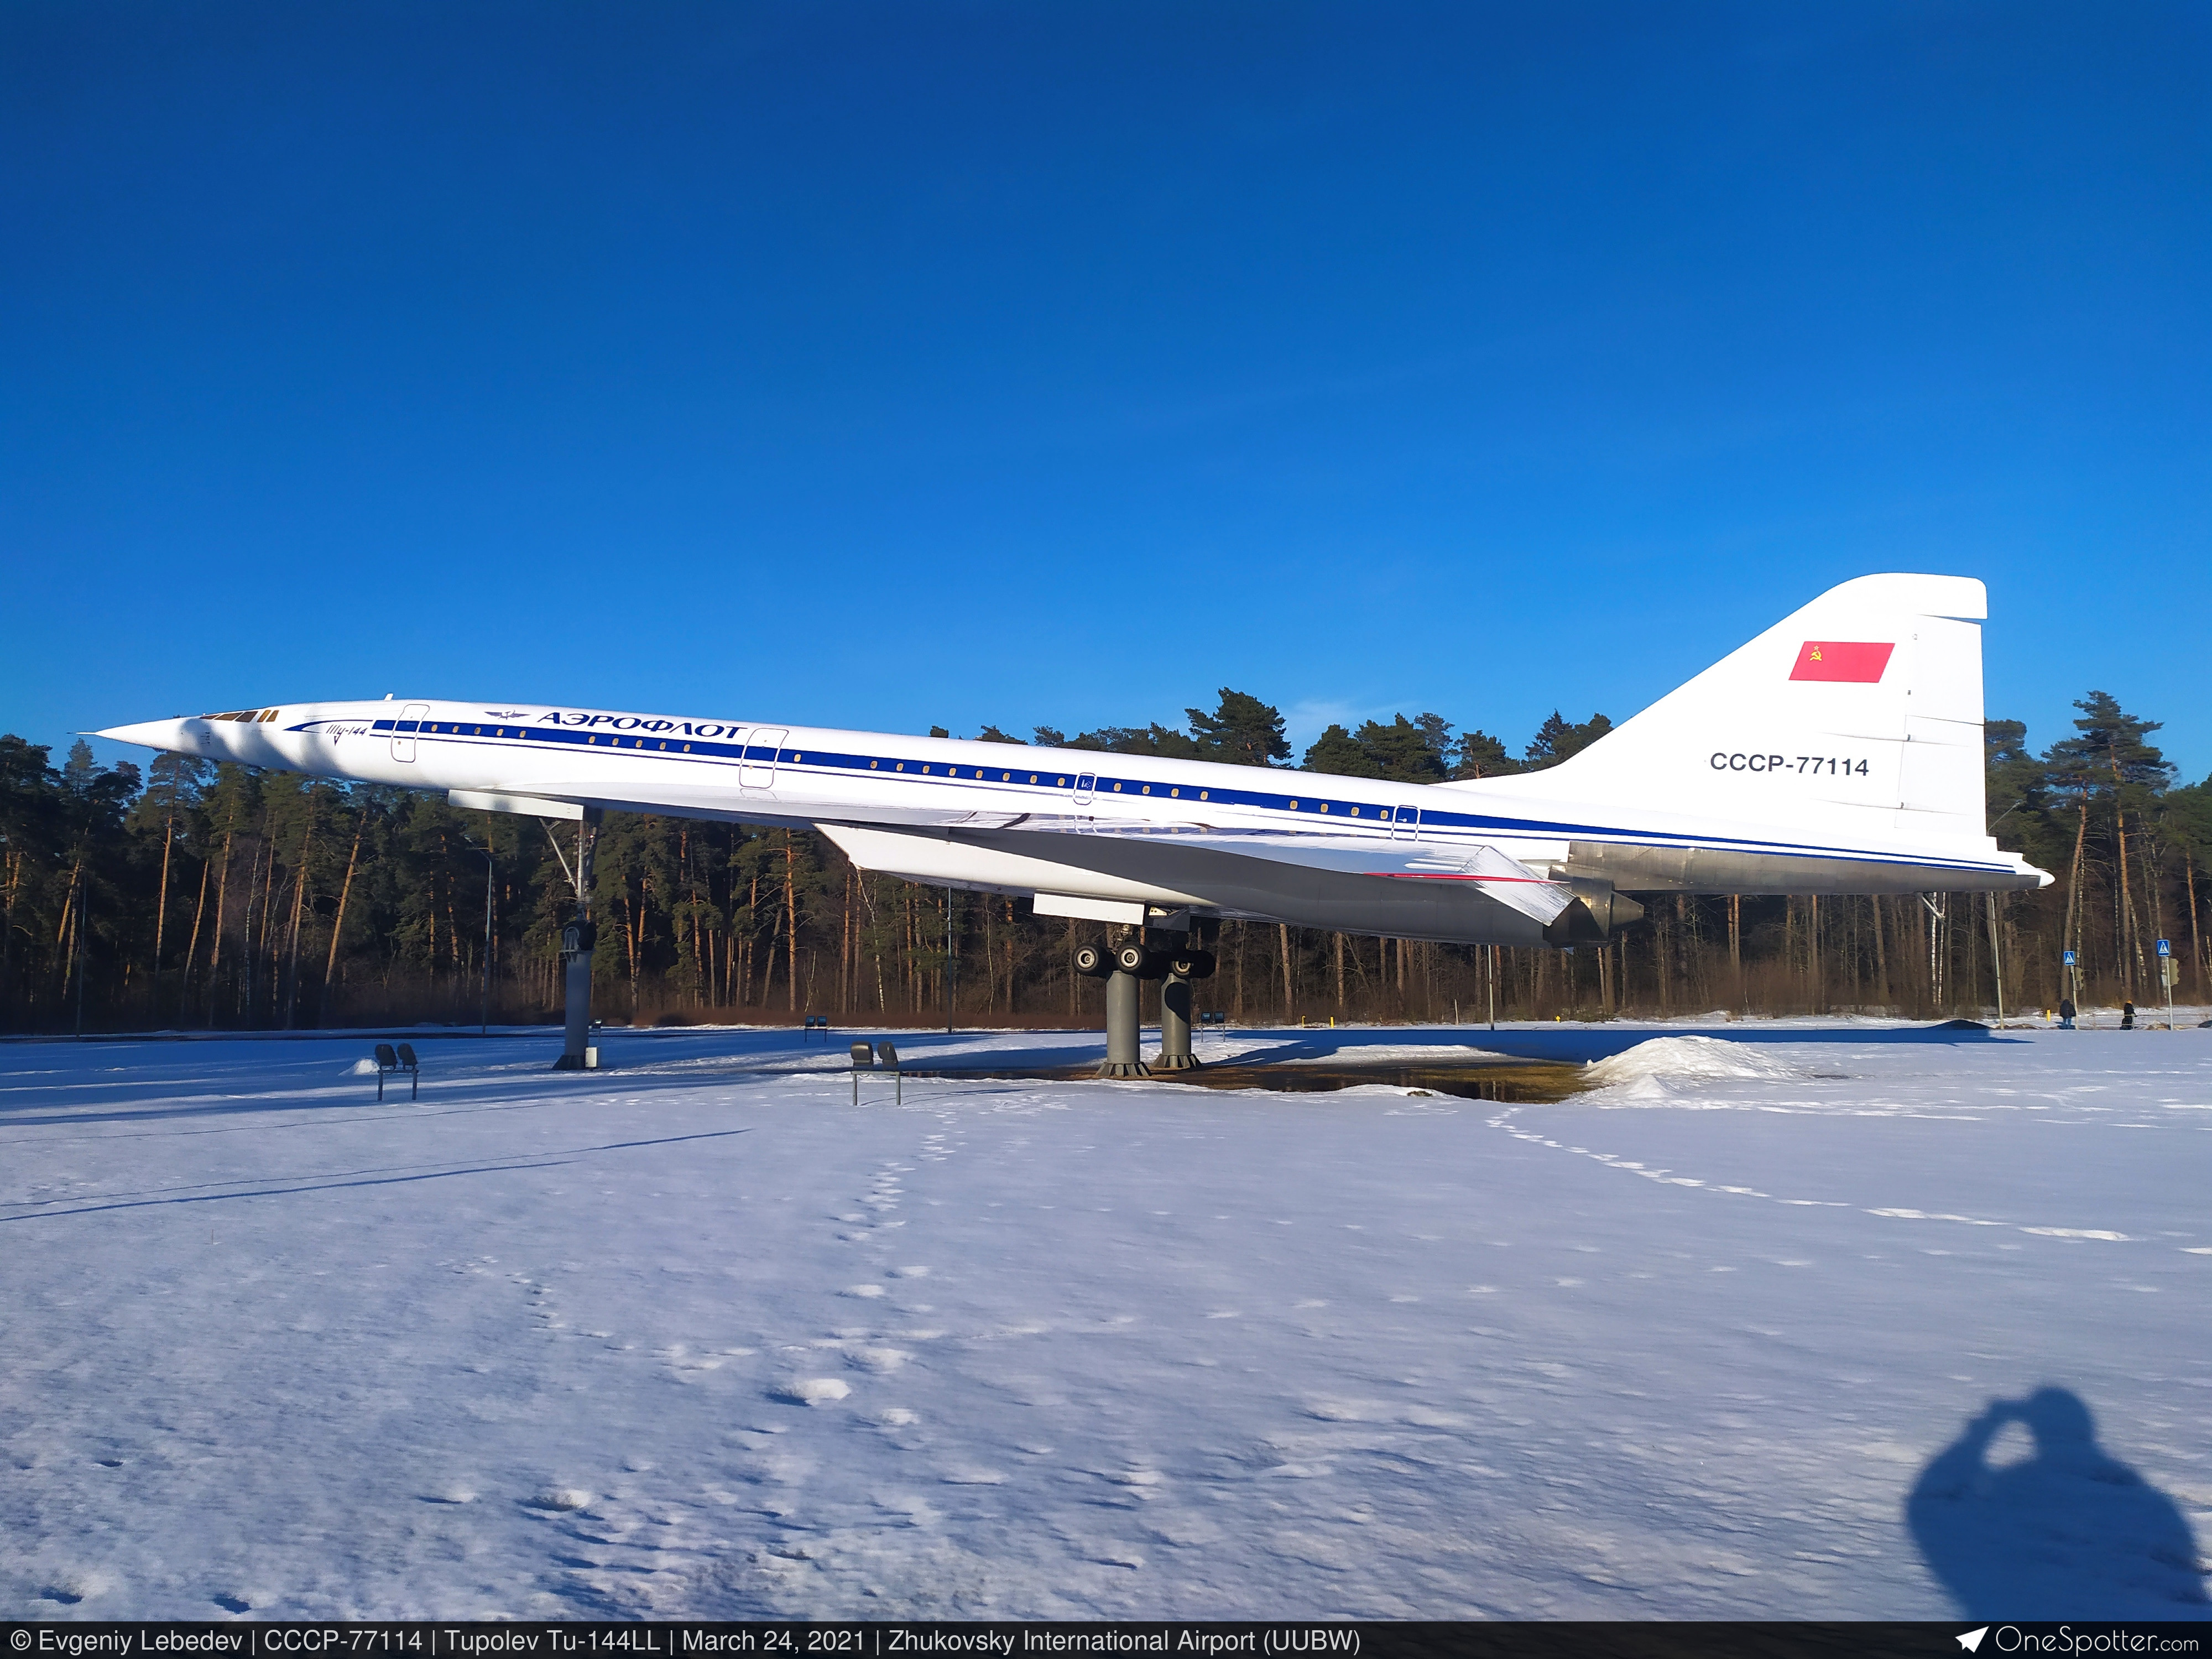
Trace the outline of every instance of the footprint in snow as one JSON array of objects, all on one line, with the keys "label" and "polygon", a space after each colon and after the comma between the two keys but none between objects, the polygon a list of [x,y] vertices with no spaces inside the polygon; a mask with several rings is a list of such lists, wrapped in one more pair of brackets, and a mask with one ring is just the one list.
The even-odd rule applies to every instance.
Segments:
[{"label": "footprint in snow", "polygon": [[843,1400],[850,1395],[849,1385],[839,1378],[793,1378],[770,1389],[770,1397],[812,1407]]},{"label": "footprint in snow", "polygon": [[906,1351],[889,1346],[866,1346],[855,1348],[848,1352],[848,1358],[850,1363],[863,1369],[879,1373],[886,1373],[899,1369],[913,1356]]}]

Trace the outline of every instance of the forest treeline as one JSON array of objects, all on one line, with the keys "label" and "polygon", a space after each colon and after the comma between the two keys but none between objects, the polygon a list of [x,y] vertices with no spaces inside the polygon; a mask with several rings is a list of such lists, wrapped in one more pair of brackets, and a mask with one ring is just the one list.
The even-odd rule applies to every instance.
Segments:
[{"label": "forest treeline", "polygon": [[[325,781],[167,755],[101,769],[81,740],[58,767],[47,748],[0,738],[0,1030],[251,1028],[557,1018],[560,928],[573,911],[571,825],[454,809],[441,794]],[[1231,921],[1200,1002],[1239,1020],[1478,1018],[1595,1017],[1622,1012],[1890,1010],[1915,1017],[1984,1012],[2002,989],[2008,1010],[2052,1006],[2063,991],[2062,951],[2078,951],[2085,1000],[2157,1000],[2156,939],[2171,939],[2185,1000],[2205,996],[2204,878],[2212,861],[2212,781],[2182,787],[2151,738],[2160,726],[2092,691],[2068,736],[2033,754],[2021,722],[1993,720],[1984,728],[1991,833],[2058,878],[2038,893],[1817,899],[1655,897],[1647,921],[1600,949],[1498,951]],[[817,833],[609,813],[596,842],[595,1012],[611,1023],[793,1021],[810,1012],[886,1025],[952,1017],[972,1024],[1100,1024],[1103,990],[1070,969],[1079,927],[998,896],[948,892],[858,871]],[[1427,713],[1327,729],[1297,760],[1302,769],[1424,783],[1556,765],[1611,729],[1603,714],[1573,723],[1555,713],[1522,749]],[[1225,688],[1214,710],[1187,709],[1183,724],[1032,732],[1042,744],[1278,768],[1293,759],[1276,708]],[[984,740],[1023,741],[988,726]]]}]

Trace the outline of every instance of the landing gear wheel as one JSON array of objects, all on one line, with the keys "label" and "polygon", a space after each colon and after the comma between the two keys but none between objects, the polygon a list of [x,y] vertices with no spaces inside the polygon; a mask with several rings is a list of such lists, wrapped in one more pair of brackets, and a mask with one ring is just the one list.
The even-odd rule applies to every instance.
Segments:
[{"label": "landing gear wheel", "polygon": [[1209,978],[1216,972],[1217,962],[1213,952],[1203,950],[1188,950],[1170,954],[1169,972],[1176,976],[1194,981]]},{"label": "landing gear wheel", "polygon": [[1153,955],[1140,941],[1128,940],[1112,946],[1109,952],[1111,970],[1127,973],[1138,977],[1150,977],[1147,969]]},{"label": "landing gear wheel", "polygon": [[1079,975],[1103,979],[1115,971],[1115,964],[1110,954],[1105,946],[1097,944],[1086,944],[1077,947],[1073,958],[1074,970]]}]

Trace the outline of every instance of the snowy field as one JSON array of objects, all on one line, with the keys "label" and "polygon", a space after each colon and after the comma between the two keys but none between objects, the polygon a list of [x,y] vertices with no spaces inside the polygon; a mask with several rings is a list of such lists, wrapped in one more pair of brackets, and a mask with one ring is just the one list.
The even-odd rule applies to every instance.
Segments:
[{"label": "snowy field", "polygon": [[[0,1616],[1363,1616],[1690,1617],[2203,1616],[2191,1535],[2212,1542],[2212,1032],[2020,1032],[1950,1041],[1843,1024],[1716,1027],[1704,1038],[1627,1027],[1206,1034],[1200,1053],[1288,1060],[1437,1043],[1598,1060],[1595,1088],[1559,1104],[1507,1107],[1384,1087],[1283,1094],[1132,1084],[908,1080],[901,1109],[881,1078],[852,1106],[842,1052],[781,1031],[610,1032],[605,1073],[552,1075],[556,1037],[425,1041],[422,1100],[375,1099],[364,1039],[0,1044]],[[1065,1064],[1098,1054],[1096,1035],[898,1038],[918,1063]]]}]

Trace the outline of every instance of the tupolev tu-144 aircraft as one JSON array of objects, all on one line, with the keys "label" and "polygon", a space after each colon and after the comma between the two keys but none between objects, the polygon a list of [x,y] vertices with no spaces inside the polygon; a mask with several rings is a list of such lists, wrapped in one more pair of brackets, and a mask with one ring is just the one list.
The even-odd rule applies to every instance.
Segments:
[{"label": "tupolev tu-144 aircraft", "polygon": [[1540,772],[1422,786],[1219,763],[805,727],[748,718],[702,718],[451,699],[298,703],[115,726],[97,735],[183,754],[349,781],[441,790],[458,806],[592,822],[606,809],[819,829],[860,867],[933,884],[1033,898],[1037,913],[1185,932],[1225,917],[1419,939],[1522,946],[1597,943],[1643,913],[1631,893],[1851,895],[2033,889],[2052,878],[1996,846],[1984,830],[1980,581],[1926,574],[1881,574],[1836,586],[1561,764]]}]

